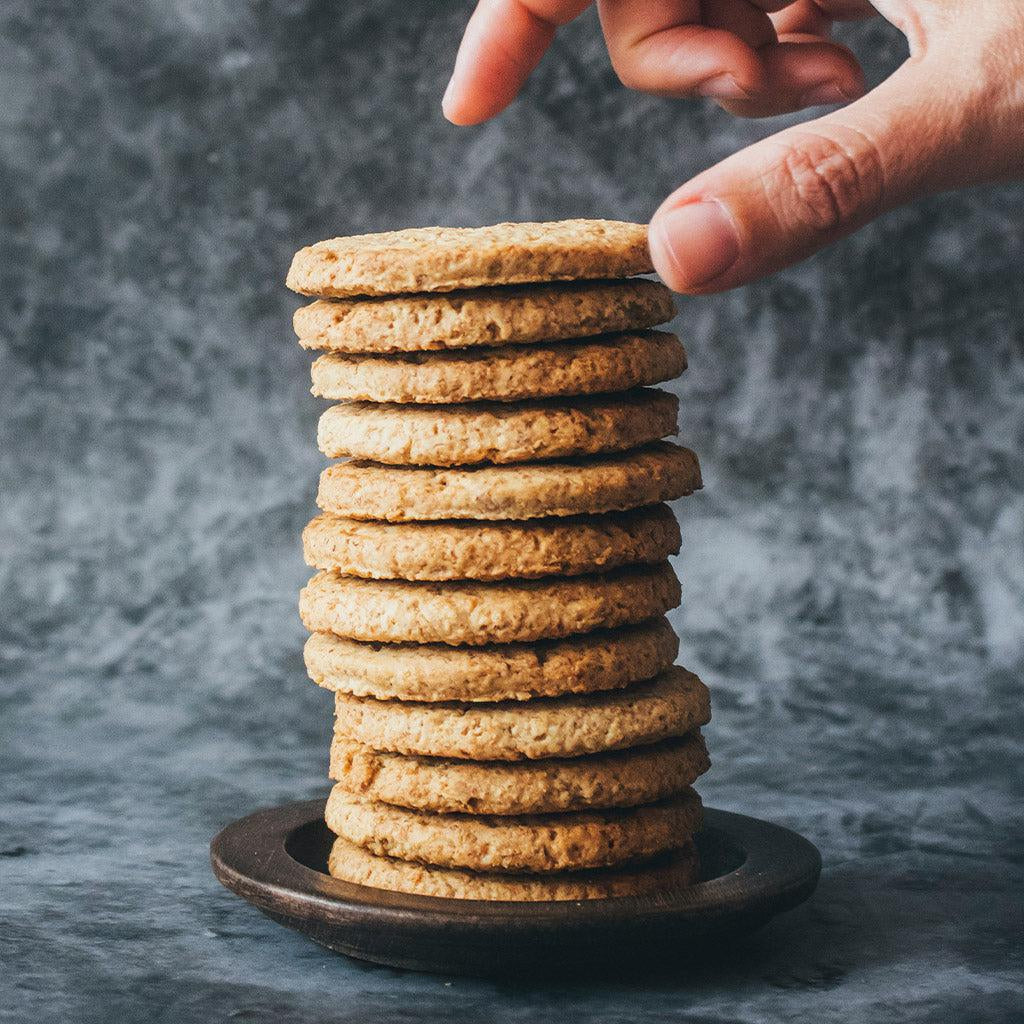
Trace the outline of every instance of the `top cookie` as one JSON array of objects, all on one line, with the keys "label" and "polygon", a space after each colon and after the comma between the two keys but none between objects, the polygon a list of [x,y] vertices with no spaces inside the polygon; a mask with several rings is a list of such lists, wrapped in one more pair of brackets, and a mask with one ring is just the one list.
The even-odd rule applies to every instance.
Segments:
[{"label": "top cookie", "polygon": [[476,228],[428,227],[336,238],[305,247],[294,256],[287,278],[287,286],[300,294],[325,297],[375,296],[427,292],[440,292],[493,285],[572,280],[620,278],[650,272],[653,268],[648,250],[646,225],[615,221],[579,219],[544,223],[506,223]]}]

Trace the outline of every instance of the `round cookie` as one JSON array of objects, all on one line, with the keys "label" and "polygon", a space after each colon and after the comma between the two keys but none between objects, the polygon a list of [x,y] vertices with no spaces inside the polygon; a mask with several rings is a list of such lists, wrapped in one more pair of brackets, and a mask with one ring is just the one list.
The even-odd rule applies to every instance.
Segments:
[{"label": "round cookie", "polygon": [[651,681],[611,692],[492,704],[429,703],[386,701],[354,697],[338,692],[335,696],[335,737],[380,751],[410,755],[482,761],[512,761],[573,757],[650,744],[691,732],[711,720],[708,690],[696,675],[676,666]]},{"label": "round cookie", "polygon": [[587,900],[667,893],[691,886],[699,880],[699,858],[692,841],[666,855],[640,865],[540,875],[488,873],[432,867],[413,862],[378,856],[339,837],[333,844],[328,861],[328,870],[333,877],[352,883],[391,891],[453,899],[526,902]]},{"label": "round cookie", "polygon": [[450,469],[383,466],[361,460],[337,463],[326,468],[321,474],[317,502],[323,510],[351,518],[398,522],[454,519],[503,520],[599,513],[640,507],[689,495],[702,486],[699,464],[693,451],[667,442],[658,442],[630,452],[588,458],[509,466],[486,466]]},{"label": "round cookie", "polygon": [[439,584],[425,581],[363,580],[323,570],[313,577],[300,594],[300,615],[307,630],[331,632],[357,640],[388,642],[443,643],[455,645],[526,642],[640,622],[674,608],[681,598],[679,583],[668,561],[651,566],[628,567],[605,574],[578,577],[484,582],[459,580]]},{"label": "round cookie", "polygon": [[659,801],[686,789],[711,766],[703,739],[697,731],[684,737],[615,752],[565,759],[547,759],[514,763],[437,759],[378,752],[357,743],[336,738],[331,747],[330,774],[345,790],[370,800],[433,813],[464,813],[498,815],[520,815],[635,806]]},{"label": "round cookie", "polygon": [[306,668],[312,680],[327,689],[383,701],[394,700],[429,702],[451,701],[468,702],[523,701],[538,697],[612,690],[650,679],[672,665],[678,653],[678,638],[667,619],[661,616],[638,625],[539,643],[456,648],[443,644],[385,644],[354,641],[328,633],[313,633],[306,642],[304,653]]},{"label": "round cookie", "polygon": [[461,466],[484,463],[507,464],[625,451],[677,432],[678,398],[658,389],[639,389],[621,394],[523,403],[480,403],[430,406],[366,403],[346,403],[329,407],[320,418],[317,435],[319,449],[330,458],[349,457],[393,465]]},{"label": "round cookie", "polygon": [[511,344],[517,345],[585,337],[620,331],[649,328],[670,321],[676,313],[671,291],[658,281],[639,279],[539,285],[523,288],[494,288],[440,295],[416,295],[374,299],[317,301],[295,311],[293,325],[301,346],[308,349],[363,353],[409,352]]},{"label": "round cookie", "polygon": [[647,859],[685,844],[701,826],[701,800],[691,788],[658,803],[627,809],[508,817],[417,812],[357,797],[336,784],[327,800],[324,817],[331,831],[374,854],[444,867],[501,872],[550,872],[614,866]]},{"label": "round cookie", "polygon": [[481,227],[426,227],[334,238],[303,248],[294,257],[286,279],[288,287],[302,294],[339,297],[446,291],[484,286],[546,281],[627,277],[652,271],[646,225],[618,221],[579,219],[540,223],[503,223]]},{"label": "round cookie", "polygon": [[312,567],[363,578],[417,580],[536,578],[551,575],[570,576],[606,571],[626,565],[657,563],[680,550],[680,531],[671,508],[662,504],[637,510],[592,516],[491,523],[465,520],[440,523],[389,523],[355,520],[322,513],[308,524],[302,533],[305,561]]},{"label": "round cookie", "polygon": [[485,400],[504,402],[588,394],[618,392],[675,378],[686,369],[686,352],[676,336],[662,331],[644,331],[564,342],[472,350],[380,355],[325,354],[316,359],[311,367],[312,395],[332,400],[430,404],[441,404]]}]

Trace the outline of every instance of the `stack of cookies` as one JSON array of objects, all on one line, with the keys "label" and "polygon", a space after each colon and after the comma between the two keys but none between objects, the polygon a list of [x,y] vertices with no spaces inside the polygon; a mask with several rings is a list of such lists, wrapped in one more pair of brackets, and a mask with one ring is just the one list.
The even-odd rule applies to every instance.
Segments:
[{"label": "stack of cookies", "polygon": [[303,532],[305,558],[317,571],[300,598],[309,675],[336,695],[327,821],[337,838],[328,865],[333,876],[368,886],[436,896],[501,900],[573,900],[658,891],[692,883],[698,870],[692,835],[701,822],[701,803],[690,786],[709,764],[699,727],[709,719],[708,691],[694,675],[673,665],[679,643],[664,614],[678,604],[681,590],[667,558],[679,550],[679,528],[666,502],[701,487],[695,454],[662,439],[676,432],[677,399],[650,386],[683,371],[686,355],[677,337],[650,329],[674,316],[672,297],[663,284],[636,276],[651,271],[644,226],[606,221],[568,221],[468,229],[421,229],[334,239],[301,250],[292,262],[288,286],[316,300],[296,312],[294,324],[302,346],[323,351],[312,366],[313,394],[335,402],[319,420],[318,445],[335,462],[321,474],[319,513]]}]

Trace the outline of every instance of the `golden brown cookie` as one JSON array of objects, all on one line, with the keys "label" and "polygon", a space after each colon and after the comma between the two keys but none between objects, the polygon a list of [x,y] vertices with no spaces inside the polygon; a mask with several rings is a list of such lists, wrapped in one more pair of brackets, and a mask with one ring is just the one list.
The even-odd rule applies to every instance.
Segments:
[{"label": "golden brown cookie", "polygon": [[638,510],[583,517],[494,522],[463,520],[440,523],[392,523],[355,520],[323,513],[312,520],[303,531],[304,556],[310,566],[360,578],[420,580],[535,578],[551,575],[570,576],[606,571],[626,565],[657,563],[678,552],[680,544],[679,526],[670,507],[661,504]]},{"label": "golden brown cookie", "polygon": [[401,403],[439,404],[486,400],[503,402],[622,391],[675,378],[686,368],[686,352],[676,336],[662,331],[641,331],[574,341],[493,348],[372,355],[329,353],[318,357],[311,368],[313,395],[335,400]]},{"label": "golden brown cookie", "polygon": [[533,644],[512,644],[454,648],[444,644],[387,644],[353,641],[328,633],[314,633],[308,638],[304,653],[307,670],[314,681],[327,689],[380,700],[488,702],[606,691],[650,679],[672,665],[678,652],[678,638],[666,618],[659,617],[637,625]]},{"label": "golden brown cookie", "polygon": [[503,464],[572,457],[628,450],[675,433],[679,399],[659,389],[638,389],[626,393],[518,403],[477,403],[454,405],[406,405],[357,402],[335,405],[323,412],[318,425],[318,445],[323,453],[331,458],[352,457],[392,465],[463,466],[483,463]]},{"label": "golden brown cookie", "polygon": [[340,462],[326,468],[321,475],[317,504],[326,511],[352,518],[399,522],[455,519],[502,520],[599,513],[640,507],[689,495],[702,486],[698,459],[691,450],[666,442],[655,443],[626,453],[551,462],[447,469],[385,466],[364,461]]},{"label": "golden brown cookie", "polygon": [[483,871],[548,872],[615,866],[646,859],[685,844],[701,825],[701,802],[692,788],[657,803],[632,808],[539,815],[509,816],[441,814],[413,811],[358,797],[336,784],[327,801],[324,818],[331,831],[377,855],[446,867]]},{"label": "golden brown cookie", "polygon": [[680,585],[668,561],[656,565],[630,567],[599,575],[535,580],[420,582],[396,580],[363,580],[323,570],[314,576],[300,594],[300,616],[309,631],[324,631],[362,641],[464,644],[471,645],[536,641],[640,622],[666,612],[680,603]]},{"label": "golden brown cookie", "polygon": [[345,790],[370,800],[433,813],[465,813],[499,815],[519,815],[634,806],[658,801],[687,789],[710,765],[703,737],[696,731],[683,737],[619,751],[572,758],[556,758],[512,763],[430,758],[378,752],[361,744],[335,738],[331,751],[330,774]]},{"label": "golden brown cookie", "polygon": [[431,867],[414,862],[379,856],[340,838],[335,840],[329,856],[328,869],[333,877],[356,884],[398,892],[454,899],[527,902],[548,901],[572,901],[672,893],[695,884],[699,879],[699,862],[696,848],[692,841],[665,855],[638,865],[560,873],[534,874],[489,873]]},{"label": "golden brown cookie", "polygon": [[676,314],[672,294],[662,283],[645,279],[634,279],[472,290],[440,295],[414,295],[375,299],[317,301],[296,311],[292,322],[301,346],[308,349],[363,353],[407,352],[465,348],[475,346],[521,345],[654,327],[670,320]]},{"label": "golden brown cookie", "polygon": [[628,277],[653,270],[647,243],[647,225],[616,221],[578,219],[543,223],[503,223],[481,227],[425,227],[328,239],[301,249],[293,259],[287,278],[287,286],[300,294],[337,297],[449,291],[483,286],[545,281]]},{"label": "golden brown cookie", "polygon": [[375,750],[410,755],[484,761],[517,761],[580,756],[643,745],[686,734],[710,721],[709,691],[694,674],[675,666],[652,681],[609,692],[493,704],[427,703],[376,700],[335,693],[335,736],[344,741],[357,742]]}]

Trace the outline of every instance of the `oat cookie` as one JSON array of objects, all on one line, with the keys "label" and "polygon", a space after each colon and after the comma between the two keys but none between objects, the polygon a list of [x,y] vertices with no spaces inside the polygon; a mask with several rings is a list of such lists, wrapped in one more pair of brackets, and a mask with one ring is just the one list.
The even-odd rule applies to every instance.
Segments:
[{"label": "oat cookie", "polygon": [[330,875],[341,880],[386,890],[444,898],[494,901],[572,901],[667,893],[695,884],[699,878],[699,862],[696,848],[692,841],[666,855],[638,865],[561,873],[529,874],[487,873],[431,867],[413,862],[378,856],[339,837],[333,844],[328,863]]},{"label": "oat cookie", "polygon": [[617,392],[676,378],[686,367],[686,352],[676,336],[663,331],[641,331],[574,341],[493,348],[372,355],[329,353],[318,357],[312,365],[312,395],[333,400],[433,404],[487,400],[504,402],[588,394]]},{"label": "oat cookie", "polygon": [[323,570],[314,576],[300,594],[300,616],[309,631],[325,631],[362,641],[433,643],[472,645],[534,641],[640,622],[666,612],[680,602],[680,585],[668,561],[651,566],[630,567],[599,575],[534,580],[421,582],[393,580],[363,580]]},{"label": "oat cookie", "polygon": [[318,422],[318,445],[323,453],[331,458],[352,457],[392,465],[463,466],[483,463],[503,464],[572,457],[628,450],[675,433],[679,399],[659,389],[639,389],[621,394],[508,404],[483,402],[457,405],[406,405],[357,402],[335,405],[325,411]]},{"label": "oat cookie", "polygon": [[599,515],[491,523],[469,520],[436,523],[390,523],[355,520],[323,513],[312,520],[303,531],[304,556],[310,566],[360,578],[420,580],[535,578],[551,575],[570,576],[606,571],[626,565],[656,563],[679,551],[680,535],[677,520],[668,505],[661,504],[637,510]]},{"label": "oat cookie", "polygon": [[308,349],[364,353],[412,352],[480,346],[520,345],[653,327],[671,320],[676,313],[672,294],[662,283],[640,278],[620,281],[602,281],[472,290],[440,295],[415,295],[376,299],[317,301],[295,311],[293,325],[301,346]]},{"label": "oat cookie", "polygon": [[571,758],[557,758],[511,763],[429,758],[377,752],[361,744],[336,738],[331,749],[330,776],[349,792],[374,801],[436,813],[465,813],[499,815],[519,815],[634,806],[659,801],[687,789],[710,765],[703,738],[696,731],[683,737],[619,751]]},{"label": "oat cookie", "polygon": [[459,648],[441,644],[387,644],[353,641],[328,633],[313,633],[306,642],[304,654],[308,674],[318,684],[333,691],[381,700],[486,702],[527,700],[537,697],[612,690],[652,678],[672,665],[678,653],[678,638],[667,619],[659,617],[637,625],[550,641]]},{"label": "oat cookie", "polygon": [[293,259],[287,278],[288,287],[302,294],[324,296],[365,296],[454,290],[490,285],[547,281],[627,277],[652,271],[646,225],[618,221],[578,219],[543,223],[504,223],[475,228],[428,227],[333,238],[301,249]]},{"label": "oat cookie", "polygon": [[335,785],[326,803],[325,820],[332,832],[378,855],[446,867],[483,871],[548,872],[615,866],[646,859],[685,844],[701,825],[701,801],[691,788],[658,803],[625,809],[507,817],[419,812],[363,799]]},{"label": "oat cookie", "polygon": [[652,681],[609,692],[493,704],[430,703],[383,701],[335,693],[335,736],[343,741],[358,742],[375,750],[400,754],[482,761],[517,761],[580,756],[643,745],[686,734],[710,721],[709,693],[698,677],[682,668],[672,667]]},{"label": "oat cookie", "polygon": [[597,513],[635,508],[688,495],[702,487],[698,459],[691,450],[664,441],[628,452],[588,458],[524,464],[447,469],[385,466],[361,460],[337,463],[326,468],[321,475],[317,503],[323,510],[351,518],[391,521],[423,521],[453,519],[500,520]]}]

